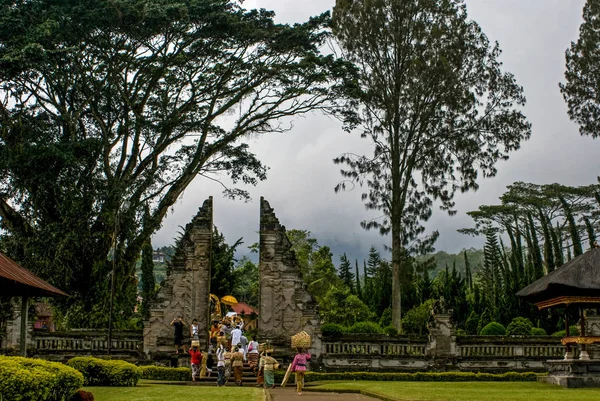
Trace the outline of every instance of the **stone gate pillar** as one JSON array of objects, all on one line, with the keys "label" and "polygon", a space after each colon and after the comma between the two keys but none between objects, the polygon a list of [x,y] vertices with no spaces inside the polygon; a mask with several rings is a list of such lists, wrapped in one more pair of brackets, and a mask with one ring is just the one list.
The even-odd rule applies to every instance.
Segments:
[{"label": "stone gate pillar", "polygon": [[[173,327],[169,325],[174,317],[180,314],[189,326],[194,318],[198,320],[200,332],[200,343],[205,350],[208,343],[208,332],[210,324],[210,300],[211,254],[213,222],[213,197],[209,197],[192,220],[186,227],[183,236],[178,243],[167,276],[161,285],[156,296],[155,300],[151,306],[148,320],[144,321],[144,352],[148,354],[160,351],[170,352],[174,351],[173,340]],[[189,330],[188,326],[183,330]]]},{"label": "stone gate pillar", "polygon": [[301,276],[300,267],[286,235],[285,227],[280,224],[273,210],[265,199],[261,197],[260,204],[260,240],[259,273],[260,279],[258,333],[260,341],[270,340],[275,343],[290,346],[291,336],[301,331],[305,331],[311,335],[313,341],[312,346],[312,353],[320,354],[320,344],[317,336],[320,332],[319,318],[317,311],[317,303],[307,291],[303,280]]}]

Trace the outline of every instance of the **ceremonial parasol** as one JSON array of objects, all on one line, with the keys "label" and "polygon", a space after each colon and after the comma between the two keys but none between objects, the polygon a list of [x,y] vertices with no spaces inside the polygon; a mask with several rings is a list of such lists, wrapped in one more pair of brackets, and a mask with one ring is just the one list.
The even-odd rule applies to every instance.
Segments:
[{"label": "ceremonial parasol", "polygon": [[236,298],[230,295],[225,295],[227,296],[224,296],[220,299],[221,303],[226,304],[224,305],[232,306],[238,304],[238,302]]}]

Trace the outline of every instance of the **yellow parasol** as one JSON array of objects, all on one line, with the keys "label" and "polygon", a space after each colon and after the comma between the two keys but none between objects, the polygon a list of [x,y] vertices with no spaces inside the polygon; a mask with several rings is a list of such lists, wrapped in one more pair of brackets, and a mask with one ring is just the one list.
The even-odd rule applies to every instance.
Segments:
[{"label": "yellow parasol", "polygon": [[230,295],[225,295],[227,296],[223,296],[220,301],[224,304],[230,306],[232,306],[238,304],[238,302],[236,298]]}]

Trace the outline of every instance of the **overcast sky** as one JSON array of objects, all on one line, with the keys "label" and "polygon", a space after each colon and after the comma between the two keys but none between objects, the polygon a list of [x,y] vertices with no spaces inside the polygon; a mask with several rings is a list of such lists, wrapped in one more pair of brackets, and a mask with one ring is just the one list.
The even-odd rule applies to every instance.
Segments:
[{"label": "overcast sky", "polygon": [[[510,160],[498,164],[499,172],[496,177],[480,181],[479,191],[456,196],[458,214],[452,218],[437,208],[427,225],[430,231],[438,228],[441,235],[435,249],[454,253],[469,247],[481,247],[484,240],[465,236],[455,230],[473,225],[466,213],[482,204],[494,204],[509,184],[519,180],[541,184],[557,182],[567,185],[582,185],[595,183],[600,171],[600,140],[579,136],[577,126],[570,121],[557,84],[563,80],[565,50],[578,36],[584,0],[466,0],[469,16],[479,23],[488,37],[500,43],[505,70],[512,72],[528,97],[525,113],[533,127],[532,137],[520,150],[511,154]],[[193,182],[165,220],[163,227],[153,238],[154,247],[173,244],[178,231],[190,221],[205,198],[213,194],[215,223],[230,243],[241,237],[245,238],[242,253],[246,253],[246,246],[258,241],[259,198],[263,195],[269,202],[285,227],[310,230],[320,244],[331,246],[337,266],[339,254],[346,252],[350,258],[363,258],[372,244],[381,249],[390,239],[362,229],[359,224],[361,220],[375,216],[366,211],[360,199],[360,190],[338,194],[334,194],[334,187],[340,180],[339,167],[332,163],[333,158],[348,150],[370,154],[370,142],[356,134],[343,133],[338,122],[319,115],[311,115],[294,120],[294,130],[284,134],[272,134],[251,140],[251,147],[263,162],[270,167],[267,180],[249,189],[253,199],[248,203],[221,198],[221,187],[202,178]],[[265,8],[276,11],[278,22],[299,22],[333,7],[335,0],[245,0],[245,8]]]}]

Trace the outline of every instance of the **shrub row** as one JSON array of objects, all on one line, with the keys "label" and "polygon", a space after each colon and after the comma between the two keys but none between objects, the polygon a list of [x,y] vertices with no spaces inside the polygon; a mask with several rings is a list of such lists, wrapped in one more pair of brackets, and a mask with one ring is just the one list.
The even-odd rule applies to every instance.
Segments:
[{"label": "shrub row", "polygon": [[90,357],[76,357],[68,360],[67,365],[77,370],[83,374],[84,382],[86,386],[135,386],[142,375],[142,369],[134,364],[119,360],[106,360]]},{"label": "shrub row", "polygon": [[142,378],[152,380],[180,381],[186,381],[191,379],[191,369],[183,367],[175,368],[156,366],[142,366]]},{"label": "shrub row", "polygon": [[338,337],[344,334],[384,334],[390,336],[394,336],[398,335],[398,331],[392,326],[388,326],[383,328],[376,323],[370,322],[358,322],[351,326],[345,326],[334,323],[327,323],[321,326],[321,330],[322,334],[327,337]]},{"label": "shrub row", "polygon": [[[329,372],[325,373],[308,371],[304,380],[313,382],[318,381],[340,380],[391,381],[443,381],[454,382],[477,381],[536,381],[538,374],[530,372],[522,373],[510,372],[499,374],[464,372],[444,372],[440,373],[434,372],[398,373],[364,372]],[[174,368],[154,366],[143,366],[143,379],[174,381],[186,381],[190,379],[191,372],[189,368]],[[277,370],[275,373],[275,382],[281,382],[285,374],[285,370]]]},{"label": "shrub row", "polygon": [[4,401],[38,400],[43,401],[67,401],[84,383],[84,377],[74,369],[59,363],[19,357],[8,357],[0,356],[0,399]]},{"label": "shrub row", "polygon": [[[496,382],[503,381],[536,381],[538,376],[536,373],[530,372],[523,373],[509,372],[501,374],[462,372],[443,372],[439,373],[435,372],[397,373],[363,372],[333,372],[329,373],[313,372],[307,372],[304,380],[313,382],[318,381],[340,380],[391,381],[424,381],[439,382],[443,381],[450,382],[483,381],[492,381]],[[275,381],[280,382],[283,378],[285,372],[281,371],[275,371]]]}]

